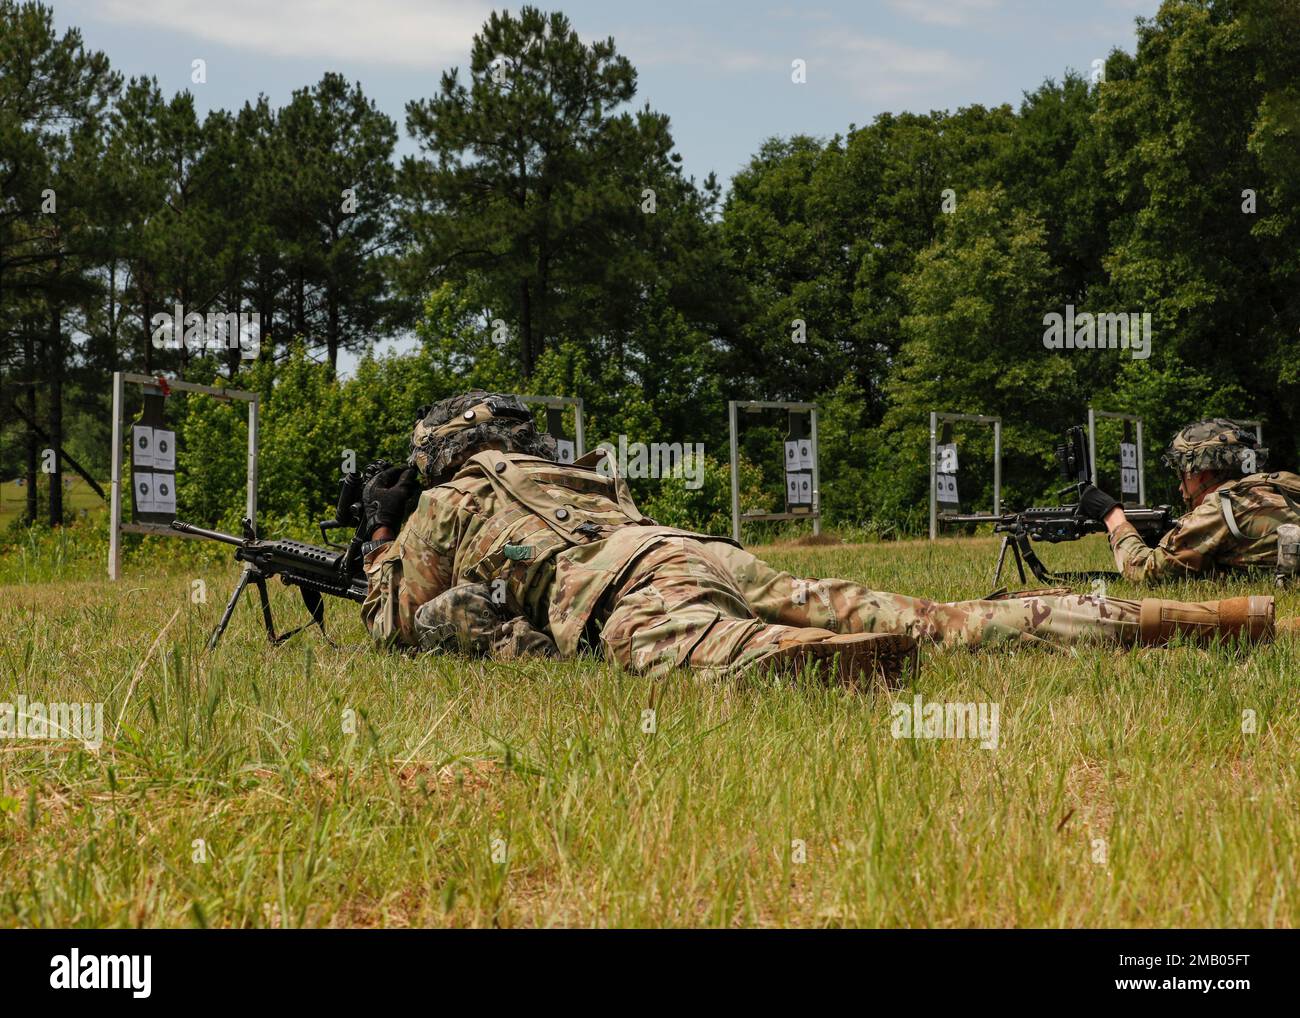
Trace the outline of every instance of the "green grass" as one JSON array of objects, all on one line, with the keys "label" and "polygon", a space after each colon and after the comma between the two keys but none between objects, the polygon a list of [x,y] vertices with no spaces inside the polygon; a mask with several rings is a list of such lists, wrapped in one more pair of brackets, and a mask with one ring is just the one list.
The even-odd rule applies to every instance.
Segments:
[{"label": "green grass", "polygon": [[[1167,926],[1296,926],[1300,915],[1297,647],[1288,641],[1247,655],[1224,649],[926,652],[918,688],[928,700],[1000,703],[1001,747],[991,752],[970,741],[892,739],[888,702],[803,683],[703,682],[683,672],[656,685],[593,659],[507,666],[441,656],[411,660],[370,651],[353,605],[331,604],[331,622],[343,646],[333,650],[313,634],[271,651],[251,602],[241,605],[220,652],[205,657],[201,646],[237,576],[234,564],[196,574],[132,572],[124,582],[69,581],[0,588],[1,700],[103,701],[106,737],[97,754],[74,743],[0,741],[0,924],[44,926],[602,925]],[[952,600],[986,593],[995,545],[990,538],[876,545],[763,548],[770,561],[806,575],[841,574],[881,588]],[[1103,541],[1046,550],[1050,565],[1105,565]],[[1182,585],[1165,596],[1206,597],[1264,590],[1263,582]],[[301,603],[277,583],[274,606],[282,626],[301,619]],[[207,603],[190,602],[191,580],[205,580]],[[1258,732],[1242,734],[1244,709],[1256,711]],[[1286,594],[1279,614],[1296,614],[1300,596]],[[657,731],[641,731],[646,708],[656,710]],[[806,862],[792,860],[793,841],[805,845]]]},{"label": "green grass", "polygon": [[[65,478],[70,482],[65,492],[64,505],[65,513],[74,517],[83,511],[92,516],[102,514],[107,518],[107,503],[97,495],[81,477],[74,474],[64,474]],[[26,512],[26,487],[18,484],[13,480],[0,481],[0,533]],[[42,518],[48,515],[48,489],[42,486],[38,503],[38,515]],[[108,482],[101,482],[104,489],[108,491]]]}]

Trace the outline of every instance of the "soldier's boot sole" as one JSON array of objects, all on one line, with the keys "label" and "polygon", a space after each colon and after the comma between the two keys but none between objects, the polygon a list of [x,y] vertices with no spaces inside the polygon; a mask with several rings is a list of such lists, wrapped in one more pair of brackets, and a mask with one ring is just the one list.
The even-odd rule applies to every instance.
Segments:
[{"label": "soldier's boot sole", "polygon": [[808,629],[780,643],[777,650],[761,662],[778,674],[797,674],[807,668],[814,669],[830,681],[866,691],[873,688],[896,689],[902,684],[905,673],[915,677],[919,671],[919,649],[916,640],[909,636],[877,633],[833,634],[822,630]]},{"label": "soldier's boot sole", "polygon": [[1143,645],[1159,645],[1167,643],[1176,635],[1187,635],[1200,642],[1209,642],[1217,637],[1223,639],[1238,638],[1250,643],[1265,642],[1273,638],[1275,631],[1275,604],[1273,596],[1246,596],[1215,601],[1185,602],[1160,599],[1144,599],[1140,605],[1139,642]]}]

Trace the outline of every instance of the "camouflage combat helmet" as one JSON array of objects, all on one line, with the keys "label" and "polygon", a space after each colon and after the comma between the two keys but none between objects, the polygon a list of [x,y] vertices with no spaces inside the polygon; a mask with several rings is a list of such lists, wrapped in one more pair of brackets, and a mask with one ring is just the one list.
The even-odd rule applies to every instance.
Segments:
[{"label": "camouflage combat helmet", "polygon": [[1262,469],[1267,457],[1267,449],[1261,448],[1255,433],[1230,420],[1219,418],[1202,421],[1186,426],[1177,433],[1163,457],[1164,464],[1180,474],[1201,471],[1213,471],[1221,473],[1253,473]]},{"label": "camouflage combat helmet", "polygon": [[419,408],[411,439],[411,452],[408,462],[419,471],[421,482],[426,485],[435,484],[447,478],[472,455],[490,449],[555,459],[557,452],[554,437],[536,430],[531,412],[517,396],[474,390],[467,393]]}]

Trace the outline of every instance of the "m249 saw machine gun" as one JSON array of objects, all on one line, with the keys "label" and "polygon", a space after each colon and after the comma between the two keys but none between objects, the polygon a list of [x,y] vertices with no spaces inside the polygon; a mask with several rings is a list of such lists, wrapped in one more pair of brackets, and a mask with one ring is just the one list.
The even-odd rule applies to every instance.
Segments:
[{"label": "m249 saw machine gun", "polygon": [[[177,520],[171,526],[180,532],[234,546],[236,559],[245,563],[244,570],[207,645],[208,651],[216,647],[243,592],[250,582],[257,586],[266,632],[272,645],[279,645],[309,626],[317,625],[325,637],[323,594],[363,603],[369,587],[363,569],[364,519],[362,496],[364,485],[373,475],[389,465],[383,462],[370,465],[362,474],[347,473],[343,476],[334,519],[319,522],[324,547],[293,540],[260,540],[247,516],[243,520],[243,537],[203,528]],[[290,631],[276,635],[265,581],[278,575],[284,584],[298,587],[310,617],[308,622]],[[347,546],[329,541],[327,530],[354,526],[354,533]]]},{"label": "m249 saw machine gun", "polygon": [[[1054,573],[1047,569],[1035,552],[1031,542],[1057,543],[1077,540],[1089,534],[1106,532],[1105,523],[1082,514],[1078,503],[1081,491],[1089,481],[1089,453],[1087,432],[1077,425],[1068,430],[1065,443],[1054,450],[1062,478],[1070,483],[1057,494],[1074,493],[1074,502],[1057,506],[1032,507],[1020,512],[997,516],[984,514],[944,514],[940,520],[952,524],[993,524],[994,532],[1003,535],[994,578],[995,588],[999,582],[1008,551],[1013,555],[1021,583],[1026,582],[1025,566],[1041,582],[1090,580],[1097,578],[1116,578],[1118,574],[1106,571],[1071,572]],[[1148,546],[1154,547],[1173,526],[1177,517],[1172,506],[1124,507],[1125,516]]]}]

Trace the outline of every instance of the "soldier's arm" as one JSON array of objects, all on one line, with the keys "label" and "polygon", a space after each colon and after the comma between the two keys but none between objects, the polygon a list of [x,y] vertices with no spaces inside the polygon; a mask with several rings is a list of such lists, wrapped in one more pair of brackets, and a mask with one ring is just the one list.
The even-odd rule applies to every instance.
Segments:
[{"label": "soldier's arm", "polygon": [[1131,524],[1124,522],[1114,529],[1109,536],[1117,567],[1126,579],[1138,583],[1151,583],[1202,573],[1213,565],[1215,550],[1230,536],[1217,501],[1211,498],[1190,513],[1182,517],[1155,548],[1148,547]]},{"label": "soldier's arm", "polygon": [[414,628],[420,650],[433,652],[456,651],[473,656],[510,660],[533,656],[555,656],[556,648],[549,636],[533,627],[525,617],[508,615],[503,605],[494,601],[491,590],[486,584],[462,584],[450,588],[419,607],[414,614]]},{"label": "soldier's arm", "polygon": [[416,510],[407,520],[394,541],[370,554],[364,567],[369,583],[368,595],[362,606],[362,619],[377,644],[386,647],[420,645],[415,625],[415,614],[418,608],[450,587],[454,549],[454,512],[426,492]]}]

